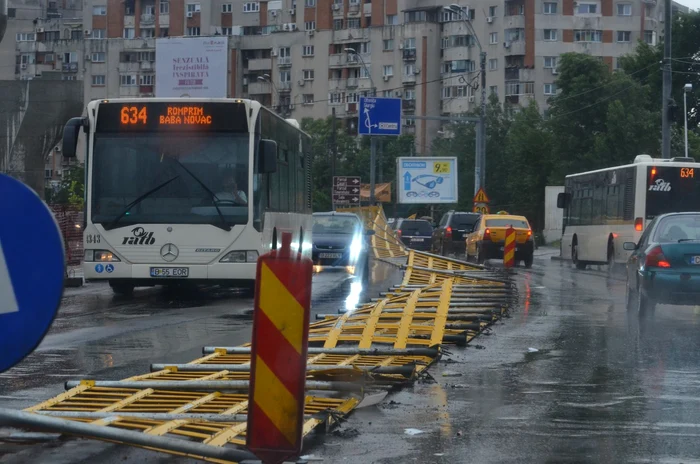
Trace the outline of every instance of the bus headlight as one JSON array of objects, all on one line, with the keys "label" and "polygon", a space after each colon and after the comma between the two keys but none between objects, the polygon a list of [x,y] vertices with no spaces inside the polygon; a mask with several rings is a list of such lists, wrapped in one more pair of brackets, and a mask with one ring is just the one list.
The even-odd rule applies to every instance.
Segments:
[{"label": "bus headlight", "polygon": [[220,260],[221,263],[253,263],[257,262],[258,256],[258,252],[254,250],[249,250],[247,251],[232,251],[228,253],[223,257]]},{"label": "bus headlight", "polygon": [[105,250],[101,250],[86,249],[84,252],[84,262],[120,262],[120,259],[114,255],[111,251]]},{"label": "bus headlight", "polygon": [[358,260],[363,249],[363,242],[361,237],[357,236],[353,240],[350,247],[350,258],[351,262],[355,262]]}]

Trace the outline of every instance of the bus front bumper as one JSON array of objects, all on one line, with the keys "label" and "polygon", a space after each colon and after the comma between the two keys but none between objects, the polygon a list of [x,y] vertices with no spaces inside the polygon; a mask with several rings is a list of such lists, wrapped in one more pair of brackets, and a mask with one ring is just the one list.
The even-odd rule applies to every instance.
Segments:
[{"label": "bus front bumper", "polygon": [[[190,281],[200,283],[225,283],[254,281],[256,276],[256,263],[217,263],[209,265],[174,264],[132,264],[121,262],[100,263],[90,262],[83,263],[84,276],[86,280],[91,281],[110,280],[137,281],[136,285],[162,285],[171,282],[177,282]],[[151,274],[162,274],[164,272],[170,275],[161,277],[155,277]]]}]

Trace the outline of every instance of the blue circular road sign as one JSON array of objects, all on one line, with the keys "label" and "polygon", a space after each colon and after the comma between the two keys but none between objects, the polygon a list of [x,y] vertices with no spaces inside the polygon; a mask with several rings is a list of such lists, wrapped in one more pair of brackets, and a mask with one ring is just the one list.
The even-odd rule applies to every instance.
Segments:
[{"label": "blue circular road sign", "polygon": [[57,223],[50,210],[33,190],[13,178],[0,173],[0,373],[19,363],[36,348],[50,328],[61,302],[64,285],[65,259],[62,237]]}]

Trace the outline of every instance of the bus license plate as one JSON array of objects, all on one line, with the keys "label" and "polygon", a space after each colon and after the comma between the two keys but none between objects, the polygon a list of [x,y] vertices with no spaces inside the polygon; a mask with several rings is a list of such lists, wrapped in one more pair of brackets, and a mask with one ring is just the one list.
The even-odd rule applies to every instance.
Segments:
[{"label": "bus license plate", "polygon": [[700,265],[700,256],[691,256],[690,260],[690,264],[695,265]]},{"label": "bus license plate", "polygon": [[170,268],[154,267],[150,267],[150,273],[151,277],[163,278],[174,277],[189,277],[189,268]]},{"label": "bus license plate", "polygon": [[319,258],[324,259],[329,259],[340,258],[342,257],[342,253],[320,253],[319,256]]}]

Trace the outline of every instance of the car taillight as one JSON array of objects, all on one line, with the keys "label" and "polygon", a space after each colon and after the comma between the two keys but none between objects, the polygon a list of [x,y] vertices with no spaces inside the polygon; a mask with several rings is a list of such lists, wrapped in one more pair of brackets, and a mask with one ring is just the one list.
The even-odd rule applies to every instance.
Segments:
[{"label": "car taillight", "polygon": [[402,232],[400,229],[396,231],[398,237],[400,238],[402,236]]},{"label": "car taillight", "polygon": [[528,230],[527,234],[529,238],[531,235],[532,237],[532,230]]},{"label": "car taillight", "polygon": [[642,231],[643,229],[643,218],[639,217],[635,219],[635,231]]},{"label": "car taillight", "polygon": [[651,267],[670,268],[671,264],[669,263],[664,255],[660,246],[658,246],[648,252],[645,263],[646,267]]},{"label": "car taillight", "polygon": [[488,229],[485,229],[484,234],[484,238],[487,239],[487,238],[490,239],[490,229],[486,228]]},{"label": "car taillight", "polygon": [[445,234],[446,238],[451,238],[452,236],[452,229],[449,225],[446,229]]}]

